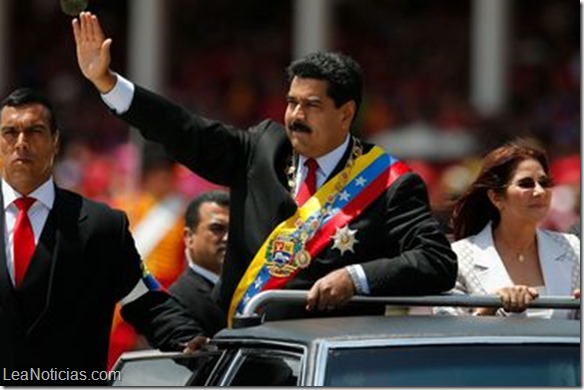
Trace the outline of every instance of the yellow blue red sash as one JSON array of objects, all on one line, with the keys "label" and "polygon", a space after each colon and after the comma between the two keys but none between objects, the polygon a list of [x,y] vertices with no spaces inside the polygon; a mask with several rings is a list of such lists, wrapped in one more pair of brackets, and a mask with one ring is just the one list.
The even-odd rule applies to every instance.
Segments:
[{"label": "yellow blue red sash", "polygon": [[[307,267],[312,259],[329,244],[337,227],[348,225],[356,217],[401,175],[410,170],[405,164],[391,156],[375,145],[369,152],[355,159],[352,168],[344,170],[326,183],[291,217],[276,227],[262,245],[240,281],[233,295],[228,314],[228,325],[231,326],[234,314],[241,313],[247,301],[256,294],[262,291],[281,288],[302,269]],[[345,183],[341,187],[338,183]]]}]

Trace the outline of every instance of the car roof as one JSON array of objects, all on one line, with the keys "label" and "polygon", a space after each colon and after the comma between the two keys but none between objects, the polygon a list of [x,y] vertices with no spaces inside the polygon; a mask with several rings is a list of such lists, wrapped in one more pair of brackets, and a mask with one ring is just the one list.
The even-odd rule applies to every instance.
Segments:
[{"label": "car roof", "polygon": [[374,316],[301,319],[267,322],[261,325],[244,328],[222,330],[213,339],[218,342],[237,339],[279,342],[308,345],[316,341],[337,341],[416,338],[504,337],[580,338],[580,322],[574,320],[529,318],[525,317],[467,316],[437,316],[415,315],[413,316]]}]

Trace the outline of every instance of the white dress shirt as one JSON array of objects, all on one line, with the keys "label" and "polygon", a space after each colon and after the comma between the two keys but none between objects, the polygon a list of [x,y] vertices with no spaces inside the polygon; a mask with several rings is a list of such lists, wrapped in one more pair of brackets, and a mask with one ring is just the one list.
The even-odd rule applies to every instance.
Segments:
[{"label": "white dress shirt", "polygon": [[[35,246],[38,242],[48,217],[49,213],[53,206],[55,198],[55,189],[52,177],[30,194],[28,196],[38,200],[28,209],[28,216],[31,223],[34,235]],[[15,283],[13,238],[15,225],[18,213],[18,209],[13,201],[23,196],[12,188],[6,181],[2,180],[2,186],[3,204],[5,215],[5,222],[4,237],[6,245],[5,250],[8,271],[13,284]]]},{"label": "white dress shirt", "polygon": [[200,266],[193,261],[188,250],[185,250],[185,256],[187,260],[189,266],[193,271],[201,276],[210,282],[214,285],[219,281],[220,276],[209,270]]},{"label": "white dress shirt", "polygon": [[[349,144],[350,137],[348,133],[343,143],[332,151],[327,154],[315,159],[318,165],[316,172],[316,181],[317,189],[321,187],[325,182],[343,156]],[[295,196],[296,196],[300,188],[308,173],[308,167],[304,165],[307,160],[306,156],[300,155],[297,164],[297,170],[300,174],[296,176],[295,191]]]}]

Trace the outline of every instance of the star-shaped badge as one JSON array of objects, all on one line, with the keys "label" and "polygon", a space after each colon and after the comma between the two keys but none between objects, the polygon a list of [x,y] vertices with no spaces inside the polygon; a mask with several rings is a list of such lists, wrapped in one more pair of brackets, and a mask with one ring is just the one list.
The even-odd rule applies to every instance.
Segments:
[{"label": "star-shaped badge", "polygon": [[352,230],[348,228],[348,225],[343,226],[345,227],[339,228],[337,226],[336,232],[333,236],[334,242],[332,249],[338,249],[341,253],[342,256],[346,250],[347,251],[354,252],[353,245],[359,242],[355,237],[357,230]]}]

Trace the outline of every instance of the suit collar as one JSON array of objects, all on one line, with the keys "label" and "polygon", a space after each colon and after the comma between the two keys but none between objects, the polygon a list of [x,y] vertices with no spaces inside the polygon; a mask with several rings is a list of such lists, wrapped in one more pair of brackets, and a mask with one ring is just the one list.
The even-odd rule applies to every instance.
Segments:
[{"label": "suit collar", "polygon": [[[50,210],[51,210],[54,204],[56,191],[54,182],[52,176],[48,180],[28,195],[29,196],[34,198],[38,201],[43,204]],[[3,199],[3,206],[5,211],[16,199],[22,197],[22,194],[18,193],[12,186],[2,179],[2,186],[1,184]]]},{"label": "suit collar", "polygon": [[[571,295],[571,286],[564,281],[570,280],[570,274],[572,271],[572,264],[567,261],[563,261],[567,253],[567,249],[556,240],[553,235],[546,231],[541,229],[537,229],[538,252],[544,281],[548,295]],[[473,238],[473,255],[475,268],[484,286],[487,291],[492,291],[503,286],[509,286],[513,284],[501,258],[495,248],[492,232],[492,224],[489,222],[485,228]]]},{"label": "suit collar", "polygon": [[482,231],[475,236],[473,240],[473,257],[476,270],[479,275],[484,287],[487,292],[493,291],[503,286],[508,286],[513,284],[495,247],[492,232],[492,224],[489,222]]},{"label": "suit collar", "polygon": [[354,138],[353,137],[349,135],[349,140],[348,144],[344,150],[344,153],[340,159],[337,163],[335,167],[332,171],[327,177],[325,182],[329,180],[336,175],[342,171],[345,167],[350,156],[352,152],[354,142]]}]

